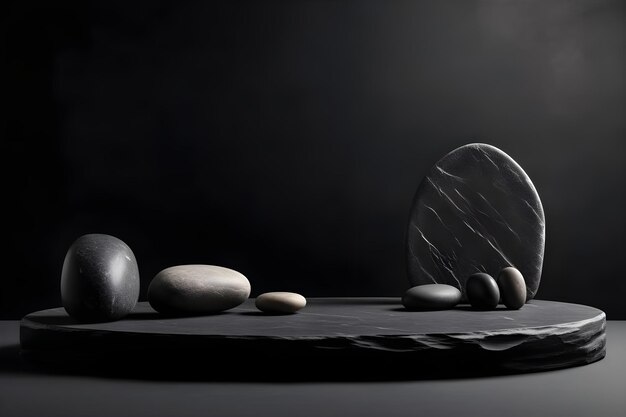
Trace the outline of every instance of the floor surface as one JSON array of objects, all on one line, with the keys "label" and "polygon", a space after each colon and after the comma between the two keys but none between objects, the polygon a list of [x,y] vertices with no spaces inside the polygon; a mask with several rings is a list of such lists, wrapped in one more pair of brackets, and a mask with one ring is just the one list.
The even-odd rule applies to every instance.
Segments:
[{"label": "floor surface", "polygon": [[[174,416],[312,416],[454,416],[565,416],[626,417],[626,321],[607,321],[607,356],[601,361],[585,366],[555,371],[509,376],[411,381],[359,382],[296,382],[278,383],[256,382],[212,382],[123,379],[97,376],[83,376],[45,373],[23,362],[19,355],[19,321],[0,321],[0,416],[12,417],[29,416],[37,417],[46,416]],[[223,361],[247,359],[219,358]],[[252,363],[249,372],[256,372]]]}]

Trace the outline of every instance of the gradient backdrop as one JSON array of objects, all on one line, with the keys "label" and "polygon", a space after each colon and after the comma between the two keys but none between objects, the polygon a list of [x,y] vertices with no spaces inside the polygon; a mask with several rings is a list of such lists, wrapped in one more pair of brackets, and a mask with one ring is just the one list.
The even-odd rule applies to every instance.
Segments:
[{"label": "gradient backdrop", "polygon": [[548,223],[543,279],[537,298],[583,303],[606,310],[609,319],[626,319],[626,279],[623,265],[626,254],[626,9],[624,1],[597,0],[377,1],[75,1],[22,1],[2,5],[3,95],[3,266],[0,290],[0,317],[9,318],[60,304],[59,283],[64,253],[75,238],[87,232],[109,233],[123,239],[135,251],[142,277],[142,300],[152,277],[164,267],[185,263],[210,263],[235,268],[249,277],[255,295],[268,290],[293,290],[308,296],[341,295],[401,295],[408,286],[404,256],[404,235],[411,199],[422,177],[440,157],[457,146],[478,140],[502,148],[525,168],[542,197]]}]

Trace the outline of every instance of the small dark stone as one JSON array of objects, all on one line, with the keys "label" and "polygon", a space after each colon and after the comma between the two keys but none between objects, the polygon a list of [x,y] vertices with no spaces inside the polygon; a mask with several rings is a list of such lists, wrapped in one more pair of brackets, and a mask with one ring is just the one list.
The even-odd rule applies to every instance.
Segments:
[{"label": "small dark stone", "polygon": [[497,283],[489,274],[483,273],[475,273],[468,278],[466,282],[466,294],[469,302],[475,309],[488,310],[496,308],[500,297],[500,292]]},{"label": "small dark stone", "polygon": [[461,299],[461,294],[460,290],[452,286],[443,284],[427,284],[413,287],[406,291],[402,299],[402,304],[409,310],[443,310],[452,308],[458,304]]},{"label": "small dark stone", "polygon": [[123,241],[113,236],[102,234],[88,234],[78,238],[69,248],[64,261],[61,280],[61,293],[63,305],[69,315],[80,321],[91,322],[114,321],[123,317],[132,311],[138,300],[140,285],[138,265],[131,249]]},{"label": "small dark stone", "polygon": [[503,304],[510,309],[518,309],[525,305],[527,294],[525,281],[520,271],[513,267],[508,267],[501,270],[498,276],[497,282],[501,295]]}]

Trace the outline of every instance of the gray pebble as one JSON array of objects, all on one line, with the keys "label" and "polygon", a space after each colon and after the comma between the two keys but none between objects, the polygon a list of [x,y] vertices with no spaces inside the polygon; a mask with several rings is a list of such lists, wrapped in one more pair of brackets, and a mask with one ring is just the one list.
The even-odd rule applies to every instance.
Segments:
[{"label": "gray pebble", "polygon": [[251,289],[250,283],[246,277],[235,270],[213,265],[182,265],[164,269],[155,276],[148,289],[148,300],[154,309],[164,314],[187,315],[216,313],[236,307],[245,301],[249,296]]},{"label": "gray pebble", "polygon": [[259,295],[256,299],[255,304],[258,309],[264,312],[271,313],[294,313],[306,306],[306,299],[302,295],[291,292],[269,292]]},{"label": "gray pebble", "polygon": [[441,310],[453,308],[461,301],[461,292],[455,287],[444,284],[427,284],[413,287],[406,291],[402,299],[402,304],[409,310]]},{"label": "gray pebble", "polygon": [[525,281],[520,271],[513,267],[506,267],[501,270],[498,276],[497,283],[500,291],[503,304],[510,309],[519,309],[526,303],[527,293]]}]

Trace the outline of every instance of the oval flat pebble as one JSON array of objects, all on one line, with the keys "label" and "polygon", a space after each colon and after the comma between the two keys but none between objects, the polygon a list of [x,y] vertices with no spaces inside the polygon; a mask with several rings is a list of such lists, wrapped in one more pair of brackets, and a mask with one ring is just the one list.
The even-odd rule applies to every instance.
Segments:
[{"label": "oval flat pebble", "polygon": [[402,303],[407,310],[441,310],[453,308],[461,301],[461,294],[460,290],[452,286],[444,284],[428,284],[411,287],[402,298]]},{"label": "oval flat pebble", "polygon": [[525,281],[520,271],[513,267],[506,267],[501,270],[498,276],[497,283],[500,291],[503,304],[510,309],[519,309],[526,303],[527,294]]},{"label": "oval flat pebble", "polygon": [[148,290],[148,300],[151,306],[160,313],[182,315],[207,314],[219,312],[233,308],[243,303],[249,296],[251,289],[250,283],[244,275],[232,269],[211,265],[181,265],[167,268],[159,272],[150,283]]},{"label": "oval flat pebble", "polygon": [[259,310],[268,313],[294,313],[306,306],[306,299],[302,295],[291,292],[270,292],[259,295],[256,299],[255,304]]},{"label": "oval flat pebble", "polygon": [[88,234],[80,237],[72,244],[67,253],[63,264],[61,280],[61,290],[62,304],[69,315],[80,321],[95,322],[101,322],[112,321],[120,319],[132,311],[137,303],[140,287],[139,271],[136,259],[130,247],[116,237],[104,234]]},{"label": "oval flat pebble", "polygon": [[466,280],[466,294],[470,303],[475,309],[486,310],[495,309],[500,299],[500,292],[496,281],[488,273],[474,273]]}]

